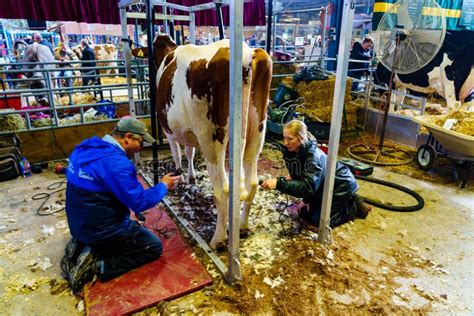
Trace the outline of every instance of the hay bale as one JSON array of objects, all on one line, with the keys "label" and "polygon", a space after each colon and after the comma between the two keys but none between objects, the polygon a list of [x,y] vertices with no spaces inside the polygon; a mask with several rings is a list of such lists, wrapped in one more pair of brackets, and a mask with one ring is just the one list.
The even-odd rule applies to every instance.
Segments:
[{"label": "hay bale", "polygon": [[[19,114],[11,114],[7,115],[1,115],[0,118],[0,131],[16,131],[26,129],[26,125],[24,120],[22,116]],[[10,112],[10,110],[0,110],[3,112]]]},{"label": "hay bale", "polygon": [[[304,107],[299,107],[298,110],[300,113],[305,114],[315,121],[330,122],[332,113],[334,92],[336,76],[331,76],[326,80],[315,80],[308,83],[304,82],[297,83],[296,89],[299,95],[305,99]],[[351,100],[351,79],[348,79],[346,83],[345,96],[345,106],[348,129],[355,129],[356,116],[359,105]]]}]

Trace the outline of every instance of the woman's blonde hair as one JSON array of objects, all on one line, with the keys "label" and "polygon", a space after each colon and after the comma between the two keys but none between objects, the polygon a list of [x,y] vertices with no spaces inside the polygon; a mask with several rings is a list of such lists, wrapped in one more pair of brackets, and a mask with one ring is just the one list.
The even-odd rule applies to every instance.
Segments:
[{"label": "woman's blonde hair", "polygon": [[302,121],[294,119],[289,122],[285,124],[284,129],[288,130],[289,131],[298,137],[302,142],[303,143],[307,141],[308,139],[313,140],[315,140],[314,136],[309,132],[308,131],[307,125]]}]

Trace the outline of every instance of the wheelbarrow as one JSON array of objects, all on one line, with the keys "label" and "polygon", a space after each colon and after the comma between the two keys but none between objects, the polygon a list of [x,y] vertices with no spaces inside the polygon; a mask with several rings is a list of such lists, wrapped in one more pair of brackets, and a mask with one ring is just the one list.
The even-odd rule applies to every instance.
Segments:
[{"label": "wheelbarrow", "polygon": [[[413,121],[423,126],[430,132],[426,143],[420,146],[415,157],[415,161],[420,169],[427,171],[434,165],[436,158],[441,157],[446,157],[450,159],[452,163],[454,176],[457,181],[461,180],[460,188],[464,188],[468,180],[471,167],[474,160],[474,137],[446,129],[426,120],[421,117],[412,117]],[[464,170],[464,174],[461,179],[458,172],[458,166],[462,166]]]}]

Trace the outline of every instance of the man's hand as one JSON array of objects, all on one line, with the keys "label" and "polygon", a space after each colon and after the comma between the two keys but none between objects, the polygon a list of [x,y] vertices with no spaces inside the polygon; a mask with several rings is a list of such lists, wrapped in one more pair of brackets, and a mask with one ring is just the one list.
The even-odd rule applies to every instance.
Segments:
[{"label": "man's hand", "polygon": [[268,190],[272,190],[276,189],[277,179],[275,178],[271,178],[264,180],[262,184],[261,183],[261,187]]},{"label": "man's hand", "polygon": [[181,175],[174,176],[173,173],[169,173],[165,175],[164,175],[160,182],[164,183],[166,185],[168,190],[174,189],[179,181],[181,180]]}]

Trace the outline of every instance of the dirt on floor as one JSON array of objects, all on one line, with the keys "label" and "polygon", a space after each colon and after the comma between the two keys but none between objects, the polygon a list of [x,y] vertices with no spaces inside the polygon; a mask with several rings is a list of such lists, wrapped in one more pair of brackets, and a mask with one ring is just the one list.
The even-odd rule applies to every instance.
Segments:
[{"label": "dirt on floor", "polygon": [[[228,285],[199,247],[192,243],[196,253],[215,280],[212,286],[169,302],[165,302],[136,314],[140,315],[247,314],[268,314],[301,315],[326,314],[471,314],[474,310],[473,272],[474,248],[474,183],[470,180],[466,189],[458,189],[448,169],[443,176],[436,172],[422,176],[413,164],[403,168],[375,168],[374,177],[402,184],[418,192],[425,200],[425,207],[419,212],[400,213],[374,208],[365,220],[358,219],[334,229],[331,243],[325,246],[317,242],[317,232],[310,231],[293,217],[291,211],[294,200],[278,193],[260,190],[255,199],[250,218],[252,233],[241,241],[241,259],[243,280],[232,286]],[[71,315],[83,313],[83,301],[72,295],[60,276],[58,263],[69,234],[63,211],[47,216],[37,216],[41,201],[31,199],[36,193],[47,192],[47,186],[63,180],[50,171],[34,176],[1,183],[0,236],[0,309],[7,314],[64,314]],[[193,222],[207,241],[212,237],[215,214],[208,177],[198,157],[196,185],[182,185],[168,198],[182,216]],[[391,189],[377,187],[372,183],[360,182],[360,195],[399,205],[414,204],[412,199]],[[264,176],[277,176],[286,174],[280,154],[267,145],[258,166]],[[39,210],[40,214],[60,210],[63,199],[59,191]],[[164,162],[162,173],[172,168],[170,161]],[[226,262],[228,253],[222,251],[219,255]],[[150,165],[145,162],[143,169]]]}]

